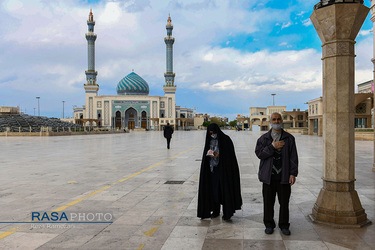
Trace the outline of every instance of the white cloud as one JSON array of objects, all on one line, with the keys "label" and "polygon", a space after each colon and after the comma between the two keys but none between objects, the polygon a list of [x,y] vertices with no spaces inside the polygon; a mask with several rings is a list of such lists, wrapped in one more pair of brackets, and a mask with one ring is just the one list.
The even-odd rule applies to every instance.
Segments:
[{"label": "white cloud", "polygon": [[311,25],[312,25],[312,23],[310,19],[311,18],[309,18],[304,20],[303,19],[302,24],[307,27]]},{"label": "white cloud", "polygon": [[359,32],[359,36],[366,36],[372,33],[373,30],[371,29],[367,29],[369,30],[362,30]]},{"label": "white cloud", "polygon": [[[215,72],[216,77],[211,77],[212,80],[199,83],[199,79],[196,79],[198,84],[189,85],[190,88],[196,88],[211,91],[238,91],[253,92],[253,93],[266,91],[271,88],[275,90],[283,90],[293,92],[298,92],[307,90],[320,88],[321,84],[321,68],[320,53],[312,49],[298,51],[288,50],[290,51],[272,52],[265,50],[253,53],[244,52],[231,48],[213,48],[205,47],[197,54],[202,54],[203,64],[201,61],[202,72],[212,72],[213,68],[218,68],[222,70]],[[185,64],[185,68],[189,66]]]},{"label": "white cloud", "polygon": [[292,23],[290,22],[286,22],[288,23],[283,23],[281,29],[287,28],[288,27],[292,25]]},{"label": "white cloud", "polygon": [[[114,94],[117,83],[133,69],[150,84],[150,94],[161,93],[164,82],[165,62],[165,45],[163,40],[166,35],[165,27],[169,10],[174,24],[173,34],[176,39],[174,46],[174,70],[176,74],[178,105],[184,105],[184,98],[189,106],[195,92],[205,95],[206,106],[222,107],[235,109],[240,106],[245,111],[253,103],[261,104],[270,90],[278,92],[278,96],[298,93],[296,98],[287,98],[289,102],[304,103],[299,98],[319,92],[321,87],[321,54],[319,44],[316,49],[287,50],[289,45],[283,37],[273,43],[274,47],[260,49],[246,44],[242,47],[235,46],[241,43],[242,36],[251,35],[252,41],[259,44],[269,38],[266,34],[272,34],[275,24],[285,28],[291,25],[290,16],[294,8],[282,10],[262,7],[260,2],[252,1],[175,1],[164,0],[156,1],[103,1],[90,6],[81,1],[69,0],[59,1],[11,0],[1,2],[0,13],[0,37],[0,99],[7,105],[16,105],[14,100],[21,100],[21,105],[33,107],[36,94],[42,96],[46,103],[47,95],[52,101],[44,109],[60,110],[61,100],[70,98],[72,105],[84,105],[84,96],[85,71],[87,67],[87,43],[85,36],[89,11],[92,6],[96,23],[95,32],[98,36],[96,42],[96,66],[101,95]],[[367,58],[372,44],[366,40],[358,43],[356,62],[359,70],[356,76],[364,80],[371,71]],[[220,48],[217,44],[226,44],[231,48]],[[221,100],[232,99],[230,103]],[[209,112],[201,107],[200,111]],[[303,16],[303,11],[297,12]],[[206,94],[215,92],[212,96]]]},{"label": "white cloud", "polygon": [[2,3],[3,8],[8,11],[11,12],[15,12],[19,10],[23,7],[23,3],[21,1],[13,0],[7,0]]},{"label": "white cloud", "polygon": [[119,23],[121,17],[123,12],[122,11],[120,7],[118,2],[108,2],[105,7],[104,10],[99,16],[97,21],[102,24],[105,25],[111,24],[115,24]]}]

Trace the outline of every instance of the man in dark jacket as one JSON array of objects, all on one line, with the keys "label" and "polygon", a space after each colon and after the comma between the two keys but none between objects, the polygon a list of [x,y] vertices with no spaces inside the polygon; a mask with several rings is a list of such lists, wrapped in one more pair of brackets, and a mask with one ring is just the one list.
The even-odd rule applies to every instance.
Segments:
[{"label": "man in dark jacket", "polygon": [[172,127],[171,127],[169,123],[167,123],[167,124],[164,128],[164,136],[167,140],[167,148],[170,149],[170,143],[172,136],[172,135],[174,131]]},{"label": "man in dark jacket", "polygon": [[266,234],[272,234],[275,227],[276,227],[274,219],[274,206],[276,194],[277,194],[280,206],[279,217],[279,227],[284,235],[290,235],[289,225],[289,201],[291,193],[291,186],[295,183],[295,179],[298,174],[298,157],[296,148],[295,139],[292,135],[286,132],[282,128],[282,116],[278,113],[273,113],[271,116],[271,130],[267,133],[261,136],[257,141],[255,152],[260,161],[258,176],[259,180],[264,183],[262,191],[264,203],[264,215],[263,220],[266,228],[265,231]]},{"label": "man in dark jacket", "polygon": [[229,220],[237,210],[241,209],[242,205],[242,201],[240,183],[240,176],[238,164],[236,157],[233,143],[229,136],[226,135],[222,132],[217,124],[212,123],[208,126],[206,135],[205,146],[203,152],[200,174],[198,196],[198,203],[197,216],[202,219],[209,218],[217,218],[220,214],[220,208],[222,204],[223,216],[221,217],[225,220]]}]

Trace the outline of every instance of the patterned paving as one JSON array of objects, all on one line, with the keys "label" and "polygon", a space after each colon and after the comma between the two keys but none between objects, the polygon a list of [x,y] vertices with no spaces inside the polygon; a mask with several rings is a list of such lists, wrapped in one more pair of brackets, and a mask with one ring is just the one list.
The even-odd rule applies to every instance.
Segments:
[{"label": "patterned paving", "polygon": [[[110,212],[114,215],[113,223],[91,224],[54,224],[0,223],[0,249],[180,249],[375,249],[375,225],[359,229],[334,229],[312,223],[308,217],[321,187],[322,137],[295,135],[300,159],[300,174],[293,188],[290,208],[291,236],[283,236],[278,229],[271,235],[265,235],[262,220],[262,206],[261,185],[257,179],[258,160],[253,152],[259,132],[245,132],[225,131],[233,138],[240,167],[242,192],[244,202],[243,209],[237,212],[230,222],[223,222],[221,218],[200,220],[196,216],[198,179],[204,139],[204,131],[175,132],[170,151],[166,149],[166,142],[161,132],[137,132],[126,134],[59,137],[24,138],[8,137],[0,138],[0,150],[2,154],[0,161],[0,221],[23,222],[30,221],[31,212],[60,210],[67,212]],[[370,220],[375,221],[375,173],[371,172],[373,146],[372,142],[356,141],[356,187],[363,206]],[[184,184],[164,184],[168,181],[184,181]]]}]

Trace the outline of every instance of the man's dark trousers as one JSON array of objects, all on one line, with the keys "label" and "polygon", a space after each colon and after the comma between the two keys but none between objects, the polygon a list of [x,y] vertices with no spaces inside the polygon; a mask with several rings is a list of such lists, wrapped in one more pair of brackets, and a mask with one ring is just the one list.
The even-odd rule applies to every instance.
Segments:
[{"label": "man's dark trousers", "polygon": [[169,149],[170,148],[170,144],[171,138],[170,137],[165,139],[167,139],[167,148]]},{"label": "man's dark trousers", "polygon": [[272,180],[270,185],[263,183],[263,189],[262,191],[264,203],[264,216],[263,220],[266,228],[274,228],[276,227],[274,219],[274,207],[276,195],[277,194],[280,206],[279,217],[279,228],[284,229],[284,228],[289,229],[289,201],[291,193],[291,188],[290,184],[280,184],[280,181],[276,181]]}]

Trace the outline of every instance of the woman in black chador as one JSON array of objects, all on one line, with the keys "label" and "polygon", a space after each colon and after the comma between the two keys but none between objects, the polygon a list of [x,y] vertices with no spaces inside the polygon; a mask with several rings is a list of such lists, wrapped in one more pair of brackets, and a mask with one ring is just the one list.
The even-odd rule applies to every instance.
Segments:
[{"label": "woman in black chador", "polygon": [[235,153],[234,146],[230,137],[226,135],[222,132],[217,124],[213,123],[208,126],[207,130],[205,146],[204,148],[200,173],[198,196],[198,207],[197,216],[202,219],[209,218],[214,218],[220,216],[220,204],[223,204],[223,219],[228,220],[232,217],[236,210],[241,210],[242,202],[240,187],[240,178],[239,169]]}]

